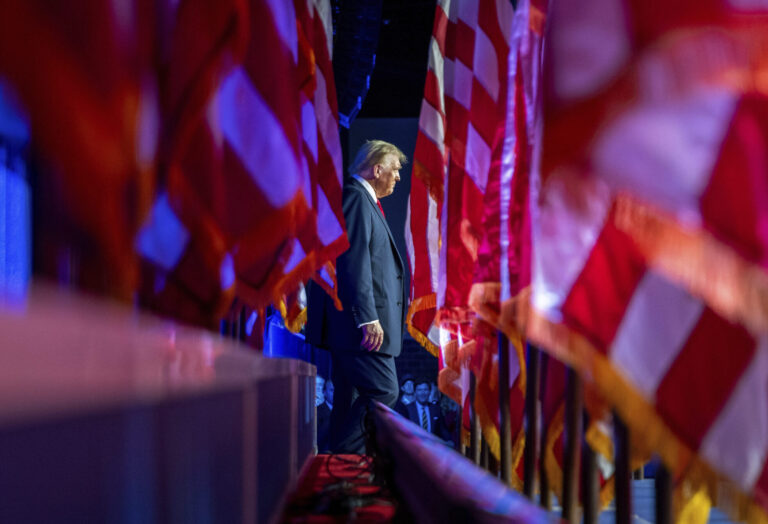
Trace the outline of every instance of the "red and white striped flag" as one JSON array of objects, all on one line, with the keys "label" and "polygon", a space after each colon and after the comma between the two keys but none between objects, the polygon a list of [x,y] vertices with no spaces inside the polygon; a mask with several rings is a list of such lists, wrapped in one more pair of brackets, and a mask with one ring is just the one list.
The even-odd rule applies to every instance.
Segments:
[{"label": "red and white striped flag", "polygon": [[768,57],[768,11],[758,3],[696,2],[680,1],[658,8],[635,2],[554,2],[549,32],[541,157],[541,193],[534,211],[534,277],[529,336],[575,365],[617,409],[642,447],[659,452],[676,477],[714,486],[722,478],[752,502],[750,518],[764,518],[768,502],[768,381],[766,240],[763,230],[768,213],[765,198],[768,176],[764,157],[768,141],[764,79]]},{"label": "red and white striped flag", "polygon": [[513,24],[513,50],[510,59],[510,85],[506,131],[498,163],[493,166],[485,195],[484,238],[480,245],[479,256],[470,302],[474,310],[487,322],[515,337],[519,327],[513,314],[515,304],[526,301],[531,275],[530,206],[530,163],[534,145],[535,129],[541,117],[540,106],[540,66],[543,35],[543,26],[546,7],[522,0],[517,7]]},{"label": "red and white striped flag", "polygon": [[[53,194],[61,187],[61,194],[50,197],[57,205],[64,204],[63,222],[71,224],[76,231],[66,247],[38,246],[45,257],[55,258],[78,247],[79,268],[73,268],[73,280],[94,290],[130,301],[138,283],[138,263],[132,248],[132,239],[140,221],[150,205],[156,178],[157,137],[160,132],[157,72],[155,68],[155,53],[160,46],[159,37],[165,29],[154,1],[138,0],[116,3],[92,1],[72,4],[46,0],[9,0],[2,3],[0,22],[0,74],[18,96],[31,124],[31,130],[37,154],[54,175],[42,185]],[[40,209],[41,213],[55,216],[56,209]],[[59,243],[62,239],[52,238],[51,243]]]},{"label": "red and white striped flag", "polygon": [[[247,8],[249,35],[242,58],[234,61],[218,85],[185,148],[172,159],[165,193],[159,194],[154,212],[138,236],[140,251],[158,272],[153,296],[154,303],[167,310],[177,311],[179,300],[197,305],[196,316],[202,319],[220,317],[235,296],[254,309],[279,301],[320,269],[329,291],[334,288],[332,260],[347,247],[341,208],[341,165],[333,77],[330,65],[329,2],[293,3],[252,0]],[[168,230],[168,223],[177,225],[171,240],[162,244],[171,257],[158,257],[154,236]],[[165,218],[155,225],[154,217]]]},{"label": "red and white striped flag", "polygon": [[188,322],[214,327],[232,302],[233,267],[231,259],[225,256],[225,241],[216,220],[205,208],[206,201],[196,193],[210,194],[213,199],[219,187],[212,187],[222,180],[220,152],[214,147],[207,123],[213,118],[211,106],[222,79],[245,56],[250,28],[248,3],[244,0],[233,0],[226,2],[201,2],[185,1],[166,5],[162,15],[171,28],[162,55],[166,72],[161,89],[163,133],[160,138],[159,178],[152,194],[153,201],[149,212],[144,214],[133,244],[141,263],[141,276],[138,297],[140,305],[156,312]]},{"label": "red and white striped flag", "polygon": [[582,171],[605,182],[612,192],[621,195],[622,211],[618,225],[635,239],[643,254],[656,269],[693,291],[725,316],[761,332],[768,331],[768,236],[764,224],[768,216],[764,152],[766,142],[765,75],[768,70],[768,7],[759,2],[733,2],[710,0],[703,3],[679,1],[661,10],[624,1],[606,6],[596,1],[572,8],[558,2],[548,62],[549,79],[545,104],[546,120],[543,137],[542,178]]},{"label": "red and white striped flag", "polygon": [[[338,128],[338,109],[332,62],[333,33],[330,2],[326,0],[295,0],[299,24],[304,36],[299,42],[306,41],[307,51],[303,53],[306,73],[300,76],[302,91],[302,126],[304,147],[313,187],[313,208],[317,216],[315,247],[311,254],[316,266],[315,281],[340,305],[336,297],[336,282],[334,261],[348,246],[341,204],[343,180],[342,153]],[[308,247],[313,241],[308,237],[304,242]]]},{"label": "red and white striped flag", "polygon": [[[440,357],[441,368],[439,378],[440,388],[464,406],[467,400],[468,370],[474,354],[477,371],[496,369],[493,359],[497,348],[488,337],[480,337],[485,342],[478,344],[470,328],[475,315],[469,305],[469,295],[478,262],[478,247],[484,236],[484,211],[486,190],[498,177],[507,122],[509,67],[513,11],[510,2],[486,0],[455,0],[438,3],[430,48],[429,65],[416,145],[406,236],[412,274],[411,303],[408,320],[409,332],[423,345]],[[478,387],[489,408],[482,410],[483,428],[494,452],[498,454],[498,391],[492,380],[485,389]],[[519,365],[511,381],[524,379]],[[482,359],[487,346],[492,348],[488,358]]]},{"label": "red and white striped flag", "polygon": [[437,308],[442,322],[459,324],[471,320],[468,297],[477,258],[477,246],[482,236],[483,200],[494,156],[500,154],[506,116],[509,43],[513,10],[508,2],[466,0],[440,3],[437,7],[427,77],[414,158],[413,179],[406,236],[412,271],[412,305],[409,315],[409,327],[415,337],[424,343],[430,342],[435,347],[439,342],[437,329],[433,324],[433,313],[417,316],[419,312]]},{"label": "red and white striped flag", "polygon": [[411,186],[407,211],[405,235],[411,275],[410,304],[407,322],[410,334],[434,355],[439,354],[440,332],[435,320],[440,258],[440,217],[442,201],[442,184],[446,170],[446,118],[444,85],[445,79],[444,67],[448,21],[450,2],[446,0],[437,4],[428,62],[428,68],[413,162]]},{"label": "red and white striped flag", "polygon": [[[341,208],[341,158],[331,57],[330,6],[328,0],[285,2],[266,0],[86,2],[76,9],[45,0],[4,3],[0,29],[0,69],[18,93],[30,115],[36,142],[62,179],[68,196],[69,214],[94,252],[85,254],[82,273],[106,291],[183,320],[213,326],[228,309],[236,292],[245,303],[260,308],[297,289],[301,281],[314,275],[334,293],[333,259],[347,247]],[[56,78],[61,97],[50,97],[48,78]]]}]

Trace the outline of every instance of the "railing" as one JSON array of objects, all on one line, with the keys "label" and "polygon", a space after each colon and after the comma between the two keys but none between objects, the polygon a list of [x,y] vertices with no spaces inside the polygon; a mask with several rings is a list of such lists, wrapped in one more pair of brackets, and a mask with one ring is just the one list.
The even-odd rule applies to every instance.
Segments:
[{"label": "railing", "polygon": [[369,448],[374,458],[375,469],[397,493],[406,506],[409,516],[414,522],[427,523],[466,522],[513,522],[529,524],[553,522],[557,520],[547,512],[537,507],[520,494],[510,489],[497,479],[445,445],[442,441],[379,403],[373,410],[369,426]]},{"label": "railing", "polygon": [[[562,507],[562,519],[572,522],[596,523],[600,514],[596,455],[585,442],[584,433],[588,425],[588,417],[583,406],[583,386],[577,373],[569,368],[567,374],[563,463],[563,490],[558,494]],[[527,374],[525,414],[526,442],[524,453],[523,493],[532,501],[538,501],[541,507],[551,510],[550,488],[543,457],[545,437],[542,427],[540,409],[542,361],[550,357],[529,344],[527,355]],[[632,510],[631,482],[633,475],[630,466],[629,452],[630,446],[628,431],[618,414],[614,413],[614,489],[616,522],[624,524],[631,522]],[[499,474],[502,481],[509,484],[512,466],[510,457],[511,441],[509,402],[508,339],[499,333],[499,392],[501,452]],[[655,480],[656,523],[663,524],[672,523],[671,482],[669,472],[660,465]],[[465,453],[477,466],[489,467],[483,458],[483,441],[477,417],[471,412],[470,447]],[[470,382],[470,397],[474,406],[475,383],[473,376]]]}]

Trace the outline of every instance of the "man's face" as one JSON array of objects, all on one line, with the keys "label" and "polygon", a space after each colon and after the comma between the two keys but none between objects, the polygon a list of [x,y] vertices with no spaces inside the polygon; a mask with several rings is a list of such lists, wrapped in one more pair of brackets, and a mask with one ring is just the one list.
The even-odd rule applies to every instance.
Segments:
[{"label": "man's face", "polygon": [[401,390],[402,388],[403,393],[407,395],[413,395],[414,393],[414,382],[411,380],[406,380],[403,384]]},{"label": "man's face", "polygon": [[322,377],[318,376],[316,378],[316,395],[315,402],[317,406],[318,406],[324,402],[324,391],[325,381]]},{"label": "man's face", "polygon": [[396,184],[400,179],[399,171],[402,167],[397,155],[391,154],[387,154],[380,163],[374,166],[376,177],[373,184],[378,198],[382,198],[391,195],[394,190]]},{"label": "man's face", "polygon": [[329,404],[333,404],[334,388],[333,382],[329,380],[329,381],[326,382],[325,387],[325,399]]},{"label": "man's face", "polygon": [[436,403],[439,401],[440,397],[440,393],[437,387],[430,386],[430,394],[429,399],[430,403]]},{"label": "man's face", "polygon": [[422,383],[415,387],[415,395],[416,401],[422,404],[426,404],[429,398],[430,388],[429,384],[425,383]]}]

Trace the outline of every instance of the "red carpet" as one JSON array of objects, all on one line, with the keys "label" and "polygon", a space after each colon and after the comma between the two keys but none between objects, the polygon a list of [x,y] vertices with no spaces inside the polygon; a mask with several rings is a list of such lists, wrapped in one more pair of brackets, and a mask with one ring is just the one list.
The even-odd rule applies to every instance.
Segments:
[{"label": "red carpet", "polygon": [[291,495],[287,502],[283,522],[296,523],[300,522],[321,523],[345,522],[352,520],[363,522],[390,522],[395,514],[396,502],[384,488],[374,484],[370,457],[355,455],[330,455],[324,454],[316,456],[299,481],[296,492]]}]

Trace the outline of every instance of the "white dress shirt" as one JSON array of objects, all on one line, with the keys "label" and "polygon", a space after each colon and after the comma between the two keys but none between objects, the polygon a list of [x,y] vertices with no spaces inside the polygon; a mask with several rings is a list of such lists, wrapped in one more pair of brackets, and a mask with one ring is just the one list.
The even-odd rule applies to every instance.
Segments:
[{"label": "white dress shirt", "polygon": [[418,402],[416,402],[418,413],[418,424],[421,428],[422,415],[423,417],[422,411],[426,413],[427,426],[428,427],[424,429],[431,434],[431,419],[428,407],[427,405],[424,405]]},{"label": "white dress shirt", "polygon": [[367,191],[375,202],[378,201],[375,191],[370,182],[356,174],[351,176],[360,183]]}]

